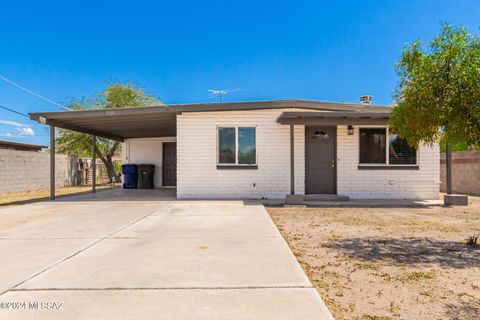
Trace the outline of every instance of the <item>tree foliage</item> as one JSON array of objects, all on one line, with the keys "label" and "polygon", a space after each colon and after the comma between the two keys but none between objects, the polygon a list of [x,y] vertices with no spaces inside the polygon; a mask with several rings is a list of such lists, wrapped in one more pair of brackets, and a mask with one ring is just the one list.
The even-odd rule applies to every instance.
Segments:
[{"label": "tree foliage", "polygon": [[[113,83],[109,85],[101,92],[97,94],[92,98],[74,99],[68,104],[69,109],[75,110],[103,109],[159,105],[160,101],[148,94],[141,88],[132,83],[128,82],[126,83]],[[57,150],[62,153],[87,157],[92,157],[92,140],[91,135],[60,129],[55,142]],[[112,158],[119,152],[119,142],[110,140],[105,138],[97,137],[96,148],[96,153],[98,157],[106,166],[110,182],[115,175],[115,170]]]},{"label": "tree foliage", "polygon": [[430,144],[437,142],[444,144],[448,142],[459,148],[475,148],[480,149],[480,41],[478,35],[472,35],[463,27],[458,28],[448,24],[442,24],[441,30],[426,49],[422,48],[422,41],[417,41],[405,47],[400,60],[396,65],[399,81],[395,94],[395,106],[392,111],[390,122],[390,127],[395,131],[411,145],[416,146],[422,141]]}]

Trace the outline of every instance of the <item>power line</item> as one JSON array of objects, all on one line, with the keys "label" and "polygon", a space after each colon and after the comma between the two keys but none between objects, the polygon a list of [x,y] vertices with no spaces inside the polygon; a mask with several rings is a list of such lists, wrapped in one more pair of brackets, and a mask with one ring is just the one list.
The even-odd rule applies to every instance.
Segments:
[{"label": "power line", "polygon": [[0,108],[4,109],[11,112],[24,116],[30,118],[28,115],[12,109],[4,106],[0,105]]},{"label": "power line", "polygon": [[0,79],[18,88],[43,100],[60,107],[67,110],[71,110],[70,109],[45,97],[30,90],[8,79],[0,75]]}]

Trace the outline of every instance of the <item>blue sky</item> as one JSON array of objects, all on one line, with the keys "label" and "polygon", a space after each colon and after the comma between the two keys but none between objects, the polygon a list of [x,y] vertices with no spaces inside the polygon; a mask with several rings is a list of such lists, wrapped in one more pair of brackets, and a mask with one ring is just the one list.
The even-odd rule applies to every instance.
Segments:
[{"label": "blue sky", "polygon": [[[90,96],[104,87],[109,80],[134,81],[166,103],[212,102],[217,100],[208,94],[208,89],[243,88],[225,97],[227,101],[299,98],[329,101],[357,102],[361,94],[372,94],[375,104],[390,104],[396,81],[393,65],[398,59],[403,45],[419,38],[429,41],[439,30],[440,20],[468,27],[471,32],[479,33],[480,0],[357,1],[117,1],[5,1],[0,11],[0,75],[60,103],[71,97]],[[23,117],[0,109],[0,139],[48,144],[47,129]],[[22,112],[55,111],[57,107],[28,94],[4,82],[0,82],[0,104]]]}]

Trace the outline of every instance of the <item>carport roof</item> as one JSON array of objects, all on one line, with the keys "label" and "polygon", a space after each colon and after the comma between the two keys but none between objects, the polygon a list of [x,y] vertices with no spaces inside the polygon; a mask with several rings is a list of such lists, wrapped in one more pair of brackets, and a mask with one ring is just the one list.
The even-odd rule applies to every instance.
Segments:
[{"label": "carport roof", "polygon": [[270,101],[235,102],[187,104],[165,105],[159,106],[94,110],[30,113],[31,119],[41,123],[61,128],[94,135],[120,141],[130,138],[140,138],[176,136],[176,115],[180,113],[191,112],[232,111],[269,109],[297,108],[314,110],[343,112],[347,114],[362,112],[375,113],[385,113],[390,111],[390,107],[346,103],[298,100],[272,100]]}]

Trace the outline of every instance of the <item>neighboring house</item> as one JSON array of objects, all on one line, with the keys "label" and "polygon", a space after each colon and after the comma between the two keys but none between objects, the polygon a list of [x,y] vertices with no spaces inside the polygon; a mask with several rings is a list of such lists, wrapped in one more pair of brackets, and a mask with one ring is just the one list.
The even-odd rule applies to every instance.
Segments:
[{"label": "neighboring house", "polygon": [[22,151],[29,151],[38,152],[45,148],[49,148],[47,146],[32,144],[16,142],[1,140],[0,141],[0,149],[4,149]]},{"label": "neighboring house", "polygon": [[323,199],[324,195],[349,197],[353,199],[437,199],[439,191],[439,146],[420,145],[417,151],[388,131],[387,125],[391,108],[371,105],[367,103],[357,104],[294,100],[175,105],[154,107],[44,113],[31,113],[31,118],[42,123],[122,141],[122,163],[151,163],[156,165],[155,187],[177,187],[177,198],[195,198],[284,199],[288,194],[305,195],[314,198]]}]

